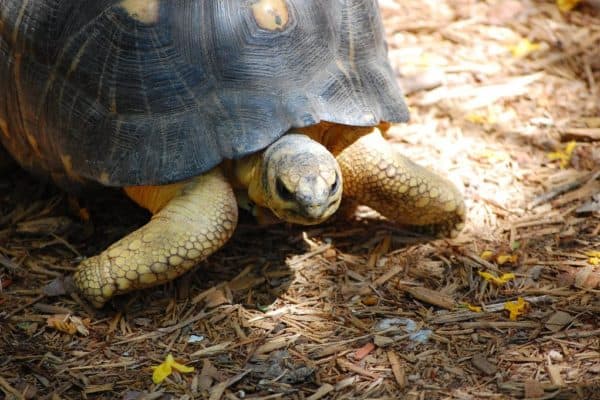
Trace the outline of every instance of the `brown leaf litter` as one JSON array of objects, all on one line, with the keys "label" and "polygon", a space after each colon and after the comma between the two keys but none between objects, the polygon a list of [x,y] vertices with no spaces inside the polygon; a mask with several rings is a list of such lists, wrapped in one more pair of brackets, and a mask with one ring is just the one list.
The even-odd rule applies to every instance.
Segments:
[{"label": "brown leaf litter", "polygon": [[[417,161],[450,177],[466,195],[469,212],[468,226],[456,240],[428,241],[382,220],[372,210],[360,209],[353,221],[336,221],[309,229],[285,226],[257,227],[250,219],[242,222],[230,244],[201,264],[198,270],[171,284],[122,297],[101,311],[93,311],[77,297],[60,290],[42,291],[44,285],[72,272],[83,255],[90,256],[144,222],[148,216],[116,192],[101,193],[77,207],[63,194],[19,171],[0,180],[0,398],[13,399],[380,399],[594,399],[600,388],[600,267],[592,255],[600,250],[600,14],[591,2],[583,2],[567,13],[559,11],[554,1],[380,0],[392,62],[407,93],[413,121],[390,131],[391,144]],[[183,365],[196,367],[192,373],[173,372],[157,385],[152,382],[152,367],[161,363],[169,353]],[[527,305],[512,321],[504,306],[520,299]],[[486,280],[480,271],[501,280]]]}]

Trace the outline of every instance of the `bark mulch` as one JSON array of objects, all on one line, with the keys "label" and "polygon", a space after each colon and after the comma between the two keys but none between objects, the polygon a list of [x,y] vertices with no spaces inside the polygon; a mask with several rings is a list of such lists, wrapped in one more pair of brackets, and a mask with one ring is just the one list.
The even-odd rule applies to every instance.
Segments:
[{"label": "bark mulch", "polygon": [[[45,185],[19,171],[0,177],[0,398],[13,399],[402,399],[600,399],[600,12],[591,2],[562,13],[553,1],[379,0],[388,33],[389,54],[411,108],[412,122],[391,129],[389,141],[414,159],[451,178],[465,194],[470,217],[464,232],[454,240],[429,240],[390,224],[365,207],[350,220],[336,219],[319,227],[259,226],[244,217],[232,241],[187,276],[168,285],[120,297],[98,312],[75,296],[49,296],[42,288],[57,278],[71,273],[83,256],[93,255],[149,218],[118,192],[107,191],[77,202],[49,184]],[[160,383],[152,383],[152,367],[161,364],[170,353],[178,363],[195,368],[192,372],[175,371]]]}]

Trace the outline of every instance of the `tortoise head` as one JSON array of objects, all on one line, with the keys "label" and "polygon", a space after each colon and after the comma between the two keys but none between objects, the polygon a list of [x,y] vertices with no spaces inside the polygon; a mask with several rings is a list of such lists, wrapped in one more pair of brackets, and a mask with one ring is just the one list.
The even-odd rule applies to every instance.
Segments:
[{"label": "tortoise head", "polygon": [[273,143],[263,152],[256,170],[255,177],[249,185],[249,197],[259,205],[270,209],[276,216],[285,221],[305,225],[317,224],[326,220],[338,209],[342,196],[342,178],[339,166],[335,158],[324,146],[305,135],[297,133],[288,133]]}]

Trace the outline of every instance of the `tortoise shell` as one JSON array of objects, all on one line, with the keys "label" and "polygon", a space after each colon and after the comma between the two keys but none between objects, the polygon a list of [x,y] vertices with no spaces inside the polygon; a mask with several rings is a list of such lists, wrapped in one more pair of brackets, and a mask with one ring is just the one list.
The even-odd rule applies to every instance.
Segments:
[{"label": "tortoise shell", "polygon": [[362,126],[375,125],[382,121],[403,122],[409,115],[388,60],[382,24],[376,0],[121,0],[1,0],[0,5],[0,131],[3,144],[22,165],[55,177],[81,181],[91,180],[112,186],[169,183],[205,172],[225,159],[234,159],[262,150],[291,128],[311,125],[323,121]]}]

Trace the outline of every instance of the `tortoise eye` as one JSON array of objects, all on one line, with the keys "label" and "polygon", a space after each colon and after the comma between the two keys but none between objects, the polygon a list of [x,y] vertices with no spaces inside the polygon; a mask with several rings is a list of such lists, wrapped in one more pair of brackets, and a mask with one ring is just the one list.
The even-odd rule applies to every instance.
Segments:
[{"label": "tortoise eye", "polygon": [[287,201],[291,201],[295,198],[294,197],[293,193],[289,190],[280,178],[277,178],[276,183],[276,188],[278,196],[282,199]]}]

